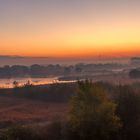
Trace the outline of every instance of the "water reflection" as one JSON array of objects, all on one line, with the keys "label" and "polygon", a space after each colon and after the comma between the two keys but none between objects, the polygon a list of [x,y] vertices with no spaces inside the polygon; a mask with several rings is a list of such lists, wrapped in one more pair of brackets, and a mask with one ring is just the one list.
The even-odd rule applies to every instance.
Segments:
[{"label": "water reflection", "polygon": [[18,82],[19,84],[19,86],[21,86],[25,84],[26,84],[29,80],[31,84],[36,85],[52,84],[55,83],[63,83],[76,82],[74,81],[60,81],[59,82],[58,77],[55,77],[51,78],[19,78],[5,79],[0,79],[0,88],[13,88],[14,84],[13,86],[14,81]]}]

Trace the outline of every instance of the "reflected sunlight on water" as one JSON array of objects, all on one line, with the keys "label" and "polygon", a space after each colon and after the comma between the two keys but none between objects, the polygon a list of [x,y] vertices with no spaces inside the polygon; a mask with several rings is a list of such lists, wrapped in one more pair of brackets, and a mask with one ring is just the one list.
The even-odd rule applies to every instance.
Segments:
[{"label": "reflected sunlight on water", "polygon": [[60,83],[65,83],[76,82],[74,81],[60,81],[59,82],[58,77],[54,77],[52,78],[19,78],[5,79],[0,79],[0,88],[13,88],[13,82],[15,81],[19,83],[19,86],[24,86],[22,85],[26,84],[29,80],[31,84],[36,85],[43,85],[47,84]]}]

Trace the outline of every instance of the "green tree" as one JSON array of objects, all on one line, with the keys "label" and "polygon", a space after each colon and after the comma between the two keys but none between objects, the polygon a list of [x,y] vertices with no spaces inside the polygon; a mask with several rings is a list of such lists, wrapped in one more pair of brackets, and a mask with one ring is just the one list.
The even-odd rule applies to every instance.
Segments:
[{"label": "green tree", "polygon": [[101,86],[94,84],[91,82],[87,80],[84,82],[78,82],[79,88],[78,92],[77,92],[76,96],[73,97],[71,101],[70,121],[71,127],[72,125],[72,130],[76,133],[79,138],[79,139],[86,140],[106,140],[110,139],[112,135],[116,133],[121,126],[120,121],[120,120],[115,114],[116,108],[116,104],[109,100],[106,93],[105,92],[102,88]]}]

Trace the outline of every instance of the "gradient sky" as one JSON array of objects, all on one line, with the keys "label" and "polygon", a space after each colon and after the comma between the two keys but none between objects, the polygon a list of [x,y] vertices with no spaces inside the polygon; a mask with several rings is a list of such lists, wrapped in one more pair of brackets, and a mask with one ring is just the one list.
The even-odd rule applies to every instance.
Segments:
[{"label": "gradient sky", "polygon": [[0,0],[0,55],[13,55],[36,56],[63,57],[81,57],[85,56],[88,57],[102,55],[139,55],[140,53],[140,0]]}]

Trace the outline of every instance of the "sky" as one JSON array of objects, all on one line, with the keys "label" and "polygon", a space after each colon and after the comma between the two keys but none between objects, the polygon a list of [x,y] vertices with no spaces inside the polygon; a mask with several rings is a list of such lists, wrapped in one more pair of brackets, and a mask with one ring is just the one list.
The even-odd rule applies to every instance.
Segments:
[{"label": "sky", "polygon": [[0,55],[9,55],[28,56],[51,57],[86,57],[107,56],[119,56],[140,55],[140,0],[0,0]]}]

